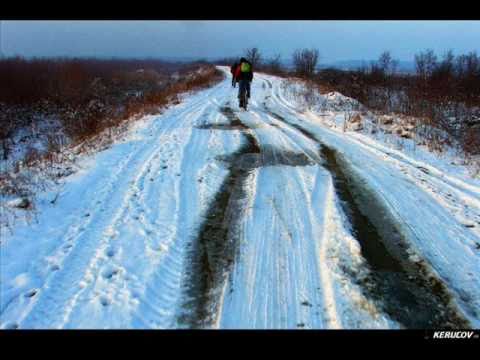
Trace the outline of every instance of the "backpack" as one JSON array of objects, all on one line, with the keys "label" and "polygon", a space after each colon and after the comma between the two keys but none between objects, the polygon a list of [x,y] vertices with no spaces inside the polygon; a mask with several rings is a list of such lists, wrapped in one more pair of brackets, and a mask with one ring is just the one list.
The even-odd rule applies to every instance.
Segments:
[{"label": "backpack", "polygon": [[241,63],[241,72],[246,73],[250,72],[251,70],[251,65],[248,63],[245,62]]}]

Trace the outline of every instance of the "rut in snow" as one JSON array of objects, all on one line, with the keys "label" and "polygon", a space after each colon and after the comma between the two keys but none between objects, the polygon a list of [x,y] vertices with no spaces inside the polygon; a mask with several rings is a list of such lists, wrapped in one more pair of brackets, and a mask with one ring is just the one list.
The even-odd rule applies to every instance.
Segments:
[{"label": "rut in snow", "polygon": [[229,273],[235,260],[239,245],[236,240],[240,237],[238,225],[241,218],[247,193],[245,184],[250,173],[256,168],[266,166],[280,165],[291,166],[306,166],[316,163],[305,154],[286,151],[270,147],[260,147],[256,139],[252,134],[249,127],[242,123],[231,109],[224,106],[221,111],[230,122],[221,126],[204,124],[196,129],[241,130],[246,142],[237,152],[216,158],[228,166],[229,172],[207,211],[204,222],[201,226],[197,237],[193,242],[190,256],[191,260],[185,283],[186,293],[184,307],[185,311],[180,318],[180,323],[190,328],[201,328],[210,327],[215,323],[218,312],[219,300],[223,286],[228,279]]},{"label": "rut in snow", "polygon": [[228,119],[228,123],[216,123],[212,124],[208,123],[203,123],[195,126],[195,128],[200,129],[209,130],[238,130],[243,131],[248,129],[235,115],[232,109],[228,107],[221,107],[220,112]]},{"label": "rut in snow", "polygon": [[375,300],[386,314],[406,328],[470,328],[469,322],[462,316],[453,303],[452,297],[443,283],[427,267],[423,260],[413,261],[406,249],[407,243],[398,224],[383,204],[351,171],[348,171],[347,161],[335,151],[321,143],[316,136],[297,124],[293,124],[275,113],[268,112],[273,116],[288,125],[293,127],[312,140],[320,144],[320,154],[323,160],[323,165],[332,175],[336,192],[343,211],[349,220],[353,234],[360,244],[362,254],[370,267],[370,277],[361,280],[344,268],[348,275],[360,285],[366,296]]},{"label": "rut in snow", "polygon": [[[337,194],[341,201],[341,206],[350,221],[354,235],[360,243],[363,256],[371,267],[371,276],[359,281],[366,295],[376,300],[390,317],[407,328],[439,328],[460,329],[469,327],[468,322],[461,316],[452,303],[452,299],[446,288],[440,280],[428,273],[423,261],[413,262],[406,250],[406,246],[401,234],[397,229],[391,217],[384,208],[360,183],[344,170],[342,163],[335,151],[327,147],[322,147],[322,153],[326,161],[325,167],[332,173]],[[350,274],[354,280],[356,274]]]},{"label": "rut in snow", "polygon": [[[236,166],[232,163],[227,176],[209,207],[206,214],[205,219],[199,231],[198,236],[193,242],[190,256],[191,262],[187,273],[186,288],[186,302],[183,307],[187,310],[179,321],[189,327],[196,328],[210,327],[215,321],[216,309],[215,300],[220,296],[221,286],[234,260],[235,254],[235,237],[233,233],[235,229],[235,216],[237,211],[241,211],[241,203],[245,196],[245,190],[243,185],[249,174],[247,169]],[[253,138],[250,134],[245,134],[248,142],[241,149],[231,156],[234,160],[242,155],[258,151],[257,147]]]}]

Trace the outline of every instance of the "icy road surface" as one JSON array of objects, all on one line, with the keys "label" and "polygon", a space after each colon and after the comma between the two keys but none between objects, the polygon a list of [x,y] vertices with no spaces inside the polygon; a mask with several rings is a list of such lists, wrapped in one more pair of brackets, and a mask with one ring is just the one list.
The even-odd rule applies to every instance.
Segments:
[{"label": "icy road surface", "polygon": [[[40,195],[35,221],[16,224],[14,230],[1,229],[0,308],[2,328],[293,328],[365,328],[480,327],[480,183],[450,171],[437,159],[430,161],[396,150],[360,134],[327,128],[315,113],[300,111],[294,100],[284,95],[280,79],[256,73],[248,112],[240,110],[228,73],[226,79],[216,86],[186,97],[184,101],[161,114],[140,120],[128,137],[110,148],[82,161],[81,170],[67,178],[64,187]],[[51,201],[60,192],[54,205]]]}]

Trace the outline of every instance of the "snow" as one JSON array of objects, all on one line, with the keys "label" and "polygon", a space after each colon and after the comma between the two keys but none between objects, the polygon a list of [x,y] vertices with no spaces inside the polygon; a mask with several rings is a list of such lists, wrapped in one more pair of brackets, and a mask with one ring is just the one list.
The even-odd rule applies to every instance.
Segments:
[{"label": "snow", "polygon": [[[312,113],[305,115],[291,112],[292,104],[274,109],[294,123],[298,124],[317,135],[322,142],[336,149],[347,159],[352,171],[369,185],[374,191],[390,208],[409,235],[410,245],[415,252],[425,258],[442,279],[446,282],[468,318],[478,327],[480,323],[478,312],[480,305],[480,280],[477,275],[480,270],[480,254],[478,250],[480,217],[480,181],[468,177],[468,171],[465,166],[451,166],[451,158],[441,158],[425,151],[400,151],[389,147],[372,136],[350,132],[344,133],[338,128],[331,129],[323,125],[323,119]],[[471,228],[464,226],[465,219],[471,222],[477,222],[476,226]],[[331,117],[341,115],[333,113]]]},{"label": "snow", "polygon": [[[322,106],[309,108],[277,77],[255,74],[248,113],[238,109],[236,89],[232,89],[228,69],[224,68],[228,78],[212,88],[182,97],[182,102],[157,116],[149,116],[139,120],[126,136],[101,152],[82,157],[77,164],[80,170],[68,176],[63,184],[39,194],[34,221],[17,222],[11,231],[2,228],[0,275],[0,327],[6,328],[179,328],[185,291],[185,270],[189,264],[189,251],[210,204],[228,173],[228,169],[218,157],[238,151],[244,140],[240,130],[197,129],[195,125],[227,122],[219,108],[229,105],[257,142],[263,154],[270,154],[273,160],[253,169],[245,180],[246,198],[237,216],[239,254],[223,284],[214,328],[394,328],[402,326],[384,313],[376,301],[368,298],[353,277],[366,278],[371,273],[335,191],[331,173],[324,167],[317,143],[291,125],[296,125],[314,134],[316,139],[341,153],[346,170],[352,173],[385,204],[406,235],[411,261],[424,261],[447,286],[458,306],[474,327],[480,326],[480,250],[480,180],[472,178],[453,153],[441,157],[420,147],[413,148],[407,138],[401,150],[390,136],[342,129],[343,118],[358,104],[340,94],[316,95]],[[291,153],[307,155],[309,164],[287,165],[278,160]]]},{"label": "snow", "polygon": [[[211,160],[215,155],[233,152],[240,144],[240,134],[224,132],[209,132],[193,129],[192,125],[203,116],[215,122],[222,118],[211,109],[216,108],[207,98],[213,93],[220,97],[225,93],[225,84],[193,96],[185,103],[174,107],[157,118],[146,118],[146,123],[123,141],[83,162],[83,170],[72,175],[54,206],[47,201],[53,197],[52,192],[41,195],[37,222],[16,226],[14,235],[2,234],[1,270],[2,280],[1,294],[2,322],[15,322],[26,328],[70,328],[175,327],[175,315],[180,302],[180,288],[186,245],[201,220],[202,212],[221,182],[227,170]],[[43,289],[26,305],[22,294],[32,287]],[[28,274],[28,281],[12,284],[6,281],[21,273]],[[198,182],[198,177],[208,173],[208,187]]]}]

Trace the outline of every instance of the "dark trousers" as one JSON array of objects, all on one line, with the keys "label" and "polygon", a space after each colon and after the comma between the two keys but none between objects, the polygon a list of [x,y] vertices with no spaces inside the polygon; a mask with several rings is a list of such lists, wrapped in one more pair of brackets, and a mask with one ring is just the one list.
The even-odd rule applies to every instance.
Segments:
[{"label": "dark trousers", "polygon": [[235,87],[236,85],[236,81],[235,77],[232,76],[232,87],[236,88]]},{"label": "dark trousers", "polygon": [[246,91],[247,93],[247,97],[250,98],[250,81],[246,80],[240,80],[239,83],[239,90],[238,97],[240,98],[243,91]]}]

